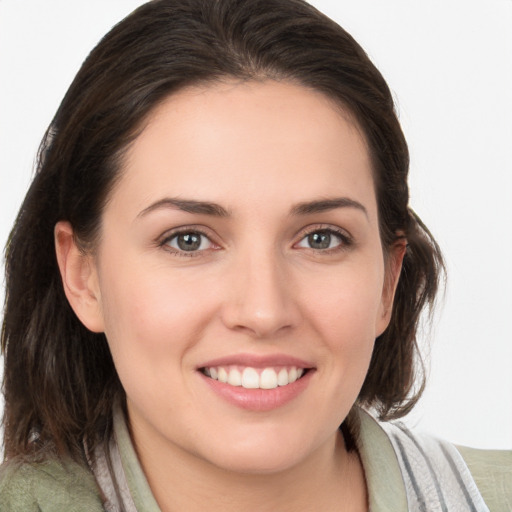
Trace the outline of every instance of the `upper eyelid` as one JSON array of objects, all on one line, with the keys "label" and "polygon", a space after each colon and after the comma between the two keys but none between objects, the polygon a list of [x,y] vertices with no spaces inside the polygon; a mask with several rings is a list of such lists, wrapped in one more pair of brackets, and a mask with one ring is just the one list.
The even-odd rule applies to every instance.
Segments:
[{"label": "upper eyelid", "polygon": [[200,225],[185,225],[181,226],[167,230],[161,234],[158,238],[159,243],[164,243],[168,240],[173,238],[178,235],[186,233],[198,233],[210,239],[213,243],[217,243],[212,239],[216,237],[215,236],[210,228]]},{"label": "upper eyelid", "polygon": [[[157,242],[160,245],[164,245],[170,240],[178,235],[183,233],[194,232],[198,233],[208,238],[214,245],[222,246],[219,240],[220,237],[211,229],[203,225],[182,225],[168,230],[158,237]],[[354,241],[353,237],[347,229],[330,224],[323,223],[319,223],[306,226],[297,231],[293,238],[293,245],[299,242],[308,235],[318,231],[329,231],[351,243]]]},{"label": "upper eyelid", "polygon": [[[183,226],[181,227],[172,229],[167,231],[156,240],[156,244],[160,250],[161,249],[177,257],[186,257],[191,258],[204,256],[209,254],[213,251],[217,251],[220,247],[220,244],[213,240],[212,236],[205,232],[207,230],[196,227]],[[190,251],[183,250],[179,248],[173,247],[169,243],[178,236],[186,233],[196,233],[207,238],[208,240],[213,246],[205,249]]]},{"label": "upper eyelid", "polygon": [[[354,248],[355,243],[354,239],[348,231],[339,227],[335,227],[331,226],[315,227],[311,229],[306,229],[300,231],[292,246],[293,249],[299,250],[312,251],[316,254],[325,254],[323,255],[334,254]],[[330,248],[320,249],[305,247],[298,245],[302,242],[310,235],[317,232],[328,232],[337,237],[340,243],[334,247]]]},{"label": "upper eyelid", "polygon": [[343,228],[329,224],[318,224],[307,226],[299,230],[295,236],[299,240],[312,233],[319,231],[329,231],[338,235],[346,238],[352,241],[353,237],[349,231]]}]

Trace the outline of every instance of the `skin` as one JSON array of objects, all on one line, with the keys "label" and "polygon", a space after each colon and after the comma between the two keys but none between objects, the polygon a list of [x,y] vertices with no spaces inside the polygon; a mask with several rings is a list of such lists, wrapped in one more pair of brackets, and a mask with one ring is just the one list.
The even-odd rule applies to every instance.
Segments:
[{"label": "skin", "polygon": [[[207,501],[209,510],[367,510],[366,484],[358,455],[347,453],[338,428],[354,404],[365,377],[375,341],[388,324],[404,247],[393,247],[385,259],[379,235],[377,206],[370,162],[364,139],[351,117],[319,93],[288,83],[268,82],[225,83],[203,88],[189,88],[171,96],[153,112],[141,134],[128,150],[121,177],[104,209],[100,241],[93,254],[82,254],[73,242],[71,226],[63,221],[56,226],[56,247],[66,293],[77,315],[91,331],[105,332],[126,394],[131,432],[145,474],[162,510],[200,510]],[[312,369],[307,386],[290,402],[269,411],[243,410],[212,391],[197,368],[215,358],[240,355],[293,356],[308,362]],[[223,209],[223,215],[186,211],[163,201],[167,198],[215,203]],[[204,232],[199,250],[188,252],[177,250],[176,228]],[[321,211],[299,211],[298,205],[336,198],[346,200]],[[330,249],[311,247],[309,233],[332,231]]]}]

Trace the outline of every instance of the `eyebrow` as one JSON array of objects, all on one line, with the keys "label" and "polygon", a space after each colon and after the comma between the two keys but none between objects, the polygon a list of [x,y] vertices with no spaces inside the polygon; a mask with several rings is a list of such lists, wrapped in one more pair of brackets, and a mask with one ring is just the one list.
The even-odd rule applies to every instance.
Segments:
[{"label": "eyebrow", "polygon": [[323,199],[300,203],[294,206],[290,212],[294,215],[308,215],[332,210],[340,208],[354,208],[363,212],[367,217],[368,215],[367,209],[359,202],[346,197]]},{"label": "eyebrow", "polygon": [[[217,217],[230,217],[230,212],[218,203],[174,198],[163,198],[147,207],[138,214],[137,219],[159,209],[177,209],[189,213],[207,215]],[[340,208],[354,208],[361,211],[368,217],[367,209],[359,202],[346,197],[341,197],[337,198],[322,199],[306,202],[302,202],[292,207],[290,213],[293,215],[303,216],[332,210]]]},{"label": "eyebrow", "polygon": [[164,198],[152,204],[140,212],[137,216],[139,218],[144,216],[153,211],[160,209],[177,209],[188,213],[208,215],[218,217],[228,217],[230,214],[225,208],[215,203],[200,201],[172,198]]}]

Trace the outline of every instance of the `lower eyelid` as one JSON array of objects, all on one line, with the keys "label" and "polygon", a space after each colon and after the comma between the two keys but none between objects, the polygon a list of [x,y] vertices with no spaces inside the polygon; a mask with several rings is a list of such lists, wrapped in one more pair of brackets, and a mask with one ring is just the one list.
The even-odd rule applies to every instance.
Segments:
[{"label": "lower eyelid", "polygon": [[[193,229],[186,229],[178,230],[174,232],[168,233],[162,237],[158,244],[161,247],[174,253],[181,254],[188,256],[192,256],[206,251],[211,248],[219,247],[212,239],[208,234],[200,230],[191,228]],[[210,247],[193,251],[189,251],[183,250],[178,247],[174,247],[170,245],[172,241],[181,235],[185,235],[187,234],[195,234],[199,235],[208,241]]]},{"label": "lower eyelid", "polygon": [[[220,248],[219,244],[213,241],[211,236],[199,229],[192,228],[182,229],[164,235],[157,244],[169,252],[178,256],[192,257],[200,255],[211,250],[215,250]],[[293,245],[296,247],[314,233],[321,232],[327,233],[337,238],[339,242],[336,246],[323,249],[308,247],[302,247],[317,252],[322,252],[327,253],[345,249],[354,244],[353,243],[352,237],[344,231],[338,230],[331,227],[318,226],[302,233],[299,240]],[[193,233],[199,235],[209,241],[207,248],[189,251],[171,246],[170,242],[178,236]]]},{"label": "lower eyelid", "polygon": [[[303,232],[300,236],[299,242],[294,245],[296,245],[304,240],[309,236],[315,233],[323,232],[335,237],[340,241],[339,245],[336,247],[325,249],[323,251],[333,250],[340,246],[346,247],[351,245],[353,243],[352,238],[348,234],[343,231],[328,227],[316,227],[316,228]],[[316,250],[316,249],[310,248]]]}]

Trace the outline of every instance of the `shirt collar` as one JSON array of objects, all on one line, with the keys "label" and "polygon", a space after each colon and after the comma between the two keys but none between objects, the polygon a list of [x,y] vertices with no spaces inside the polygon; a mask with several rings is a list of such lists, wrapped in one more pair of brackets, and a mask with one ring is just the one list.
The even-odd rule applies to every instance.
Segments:
[{"label": "shirt collar", "polygon": [[357,447],[364,469],[368,491],[370,512],[408,512],[406,491],[396,454],[389,438],[376,419],[363,409],[358,409],[358,414],[361,426],[357,443]]}]

